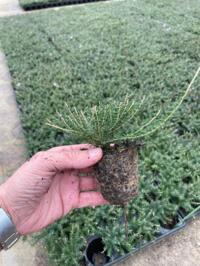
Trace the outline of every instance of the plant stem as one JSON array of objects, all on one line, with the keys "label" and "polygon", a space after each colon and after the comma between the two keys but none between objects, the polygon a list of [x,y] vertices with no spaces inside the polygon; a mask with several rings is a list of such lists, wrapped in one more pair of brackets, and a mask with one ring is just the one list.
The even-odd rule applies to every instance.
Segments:
[{"label": "plant stem", "polygon": [[123,204],[123,209],[124,219],[125,229],[126,239],[128,239],[128,206],[126,203],[124,206]]}]

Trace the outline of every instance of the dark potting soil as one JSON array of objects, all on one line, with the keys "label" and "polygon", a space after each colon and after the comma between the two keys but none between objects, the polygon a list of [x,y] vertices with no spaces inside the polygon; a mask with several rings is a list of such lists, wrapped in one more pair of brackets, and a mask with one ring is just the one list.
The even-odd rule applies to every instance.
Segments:
[{"label": "dark potting soil", "polygon": [[103,158],[95,168],[96,177],[100,185],[102,196],[112,204],[122,206],[127,204],[131,200],[138,194],[138,185],[139,181],[138,174],[138,154],[137,147],[132,143],[127,143],[118,145],[116,144],[110,145],[110,147],[104,151],[104,155]]},{"label": "dark potting soil", "polygon": [[110,260],[106,253],[104,244],[101,238],[99,237],[94,237],[89,243],[87,247],[85,256],[87,264],[89,263],[90,264],[96,266],[102,266],[109,262]]}]

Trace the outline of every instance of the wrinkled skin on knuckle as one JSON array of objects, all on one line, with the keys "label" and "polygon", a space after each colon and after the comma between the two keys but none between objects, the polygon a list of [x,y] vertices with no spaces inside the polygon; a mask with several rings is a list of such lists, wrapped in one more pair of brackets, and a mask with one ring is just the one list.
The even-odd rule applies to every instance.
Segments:
[{"label": "wrinkled skin on knuckle", "polygon": [[32,160],[39,159],[37,158],[42,158],[44,155],[45,153],[46,155],[46,151],[40,151],[36,153],[31,159]]}]

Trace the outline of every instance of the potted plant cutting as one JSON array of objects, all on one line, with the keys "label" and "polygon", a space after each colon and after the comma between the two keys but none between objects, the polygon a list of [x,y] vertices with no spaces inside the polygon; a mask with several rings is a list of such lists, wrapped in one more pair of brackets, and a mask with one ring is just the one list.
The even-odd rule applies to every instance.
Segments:
[{"label": "potted plant cutting", "polygon": [[[128,235],[127,208],[127,204],[139,193],[138,189],[139,185],[138,162],[138,148],[142,145],[140,140],[165,126],[181,105],[191,89],[200,71],[199,67],[188,86],[179,100],[175,102],[175,107],[162,119],[161,109],[157,110],[149,120],[145,121],[139,121],[138,117],[142,106],[145,102],[145,98],[138,102],[132,100],[132,97],[127,96],[120,102],[111,102],[106,105],[100,104],[84,110],[77,110],[75,107],[71,108],[66,104],[65,114],[57,113],[53,120],[48,120],[47,125],[73,136],[80,142],[87,142],[93,144],[102,148],[104,152],[103,158],[95,167],[95,175],[98,181],[102,195],[111,204],[120,206],[124,208],[124,217],[125,231]],[[135,126],[131,133],[126,131],[126,126],[131,124]]]}]

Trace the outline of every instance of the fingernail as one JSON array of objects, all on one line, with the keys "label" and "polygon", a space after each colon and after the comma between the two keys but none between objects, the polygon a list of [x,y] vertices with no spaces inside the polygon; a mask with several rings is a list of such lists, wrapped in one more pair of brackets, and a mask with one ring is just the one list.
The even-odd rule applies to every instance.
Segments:
[{"label": "fingernail", "polygon": [[96,148],[94,149],[90,149],[89,152],[89,156],[92,157],[101,157],[102,155],[102,149],[100,148]]}]

